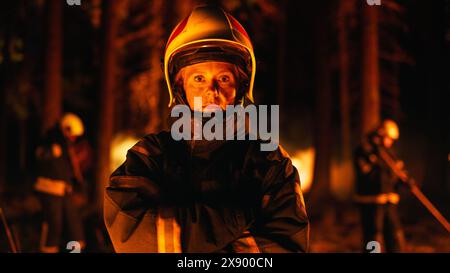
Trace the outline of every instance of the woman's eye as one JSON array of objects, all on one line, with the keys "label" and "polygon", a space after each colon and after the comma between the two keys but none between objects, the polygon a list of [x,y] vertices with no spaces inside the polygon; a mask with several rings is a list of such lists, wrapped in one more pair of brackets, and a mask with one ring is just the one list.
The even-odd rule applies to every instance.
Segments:
[{"label": "woman's eye", "polygon": [[204,77],[199,75],[198,75],[194,77],[194,81],[197,82],[203,82],[204,81]]},{"label": "woman's eye", "polygon": [[230,77],[228,76],[221,76],[220,78],[219,76],[219,81],[222,82],[229,82],[230,81]]}]

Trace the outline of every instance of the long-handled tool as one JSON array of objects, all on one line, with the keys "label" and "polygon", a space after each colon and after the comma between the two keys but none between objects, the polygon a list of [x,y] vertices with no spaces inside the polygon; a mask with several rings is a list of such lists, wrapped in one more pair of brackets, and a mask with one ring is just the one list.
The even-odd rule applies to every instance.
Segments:
[{"label": "long-handled tool", "polygon": [[0,217],[5,230],[8,241],[10,248],[13,253],[17,253],[17,248],[14,240],[10,229],[7,222],[6,217],[4,213],[2,208],[0,206]]},{"label": "long-handled tool", "polygon": [[414,179],[409,176],[406,171],[398,167],[396,163],[397,161],[382,147],[378,147],[379,156],[382,161],[389,167],[400,180],[405,183],[409,186],[410,190],[416,197],[425,207],[439,222],[450,234],[450,223],[446,219],[439,211],[431,202],[422,192],[417,185]]}]

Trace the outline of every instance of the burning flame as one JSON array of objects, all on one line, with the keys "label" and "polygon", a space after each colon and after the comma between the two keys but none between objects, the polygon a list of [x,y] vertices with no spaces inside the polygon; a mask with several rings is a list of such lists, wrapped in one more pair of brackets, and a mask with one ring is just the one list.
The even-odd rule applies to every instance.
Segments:
[{"label": "burning flame", "polygon": [[110,157],[110,167],[113,172],[116,169],[125,161],[126,157],[127,151],[138,142],[139,139],[131,135],[123,134],[119,134],[114,137],[114,138],[112,142]]},{"label": "burning flame", "polygon": [[314,168],[315,153],[315,149],[312,147],[310,147],[305,150],[297,150],[291,157],[292,163],[297,169],[299,173],[301,184],[301,188],[303,192],[308,192],[312,184]]}]

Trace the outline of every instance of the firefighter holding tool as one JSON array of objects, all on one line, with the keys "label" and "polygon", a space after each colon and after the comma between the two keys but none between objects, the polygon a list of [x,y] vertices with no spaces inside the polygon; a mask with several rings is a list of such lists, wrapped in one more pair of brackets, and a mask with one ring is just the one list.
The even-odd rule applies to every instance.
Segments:
[{"label": "firefighter holding tool", "polygon": [[[400,200],[399,194],[396,192],[399,179],[389,168],[382,163],[379,157],[379,149],[383,147],[392,154],[391,148],[393,144],[399,137],[399,130],[397,124],[391,120],[386,120],[373,132],[369,133],[355,151],[355,162],[357,173],[357,194],[354,200],[359,204],[361,215],[361,219],[363,231],[363,247],[365,248],[368,242],[373,241],[381,242],[386,252],[401,252],[405,250],[405,240],[403,231],[398,213],[397,205]],[[403,165],[403,162],[397,160],[396,164]]]},{"label": "firefighter holding tool", "polygon": [[357,194],[354,199],[360,206],[363,233],[364,247],[371,241],[377,241],[383,245],[386,252],[400,252],[405,251],[405,240],[398,213],[397,205],[400,200],[399,196],[395,191],[400,184],[406,186],[409,190],[446,230],[450,233],[450,224],[440,212],[422,192],[415,181],[408,173],[405,169],[404,163],[396,158],[391,148],[395,140],[399,140],[399,130],[397,124],[391,120],[385,120],[378,129],[371,133],[365,138],[355,152],[355,161],[358,179],[357,186]]}]

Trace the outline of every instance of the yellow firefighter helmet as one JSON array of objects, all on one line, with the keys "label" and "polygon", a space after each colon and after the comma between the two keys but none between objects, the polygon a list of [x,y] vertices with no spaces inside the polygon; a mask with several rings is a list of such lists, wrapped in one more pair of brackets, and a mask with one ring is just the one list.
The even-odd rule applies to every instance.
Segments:
[{"label": "yellow firefighter helmet", "polygon": [[399,137],[399,129],[397,124],[395,121],[388,119],[387,119],[383,121],[381,128],[381,134],[384,136],[386,136],[394,140],[397,140]]},{"label": "yellow firefighter helmet", "polygon": [[166,45],[164,57],[164,72],[170,98],[169,107],[175,102],[174,91],[174,78],[176,74],[182,67],[193,64],[208,61],[226,61],[237,65],[241,68],[248,78],[244,86],[245,90],[241,90],[240,95],[253,102],[253,87],[256,69],[256,63],[252,43],[247,33],[240,23],[233,17],[220,8],[213,6],[198,6],[191,13],[175,27],[170,36]]},{"label": "yellow firefighter helmet", "polygon": [[84,134],[84,126],[82,121],[81,118],[76,115],[72,113],[65,113],[62,118],[60,123],[61,129],[69,134],[69,136],[76,137],[78,137]]}]

